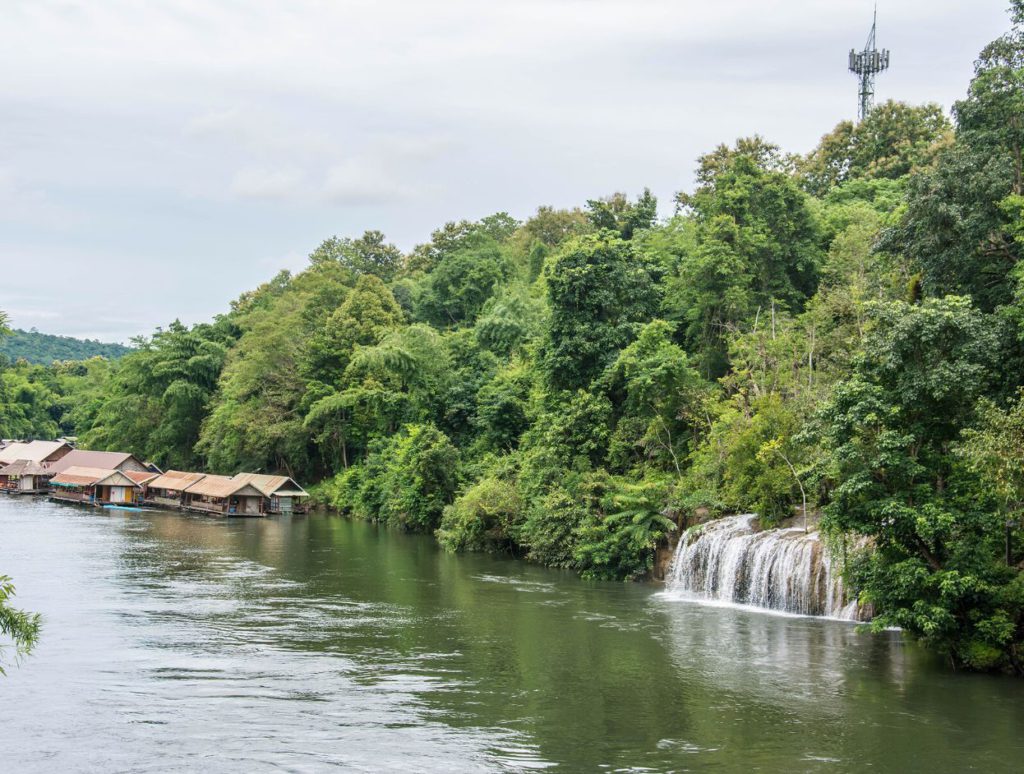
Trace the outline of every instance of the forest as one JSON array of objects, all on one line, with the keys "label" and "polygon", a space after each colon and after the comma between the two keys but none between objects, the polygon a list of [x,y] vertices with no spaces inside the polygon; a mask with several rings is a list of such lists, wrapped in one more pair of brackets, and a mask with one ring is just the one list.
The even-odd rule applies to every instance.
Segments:
[{"label": "forest", "polygon": [[17,329],[11,331],[10,335],[0,338],[0,356],[5,356],[11,363],[23,358],[30,363],[49,365],[55,361],[76,360],[85,360],[97,356],[112,359],[119,358],[131,350],[122,344],[101,342],[97,340],[76,338],[42,333],[33,328],[28,331]]},{"label": "forest", "polygon": [[1024,673],[1024,263],[1024,1],[1014,2],[1011,29],[980,52],[968,91],[947,116],[937,104],[880,103],[862,123],[840,122],[808,154],[790,154],[758,135],[715,147],[698,160],[693,189],[676,195],[673,216],[662,220],[650,191],[593,198],[574,210],[542,207],[522,222],[503,213],[445,224],[406,254],[377,231],[323,241],[300,273],[282,273],[236,300],[215,320],[189,327],[176,321],[144,338],[124,358],[7,364],[0,375],[0,436],[9,437],[77,436],[82,447],[126,450],[167,468],[282,471],[312,486],[318,502],[355,516],[432,534],[449,550],[505,552],[600,579],[641,579],[650,573],[656,549],[677,529],[720,514],[756,511],[764,525],[777,524],[806,509],[838,546],[845,536],[865,536],[871,548],[846,557],[848,583],[875,609],[874,627],[901,626],[958,667]]}]

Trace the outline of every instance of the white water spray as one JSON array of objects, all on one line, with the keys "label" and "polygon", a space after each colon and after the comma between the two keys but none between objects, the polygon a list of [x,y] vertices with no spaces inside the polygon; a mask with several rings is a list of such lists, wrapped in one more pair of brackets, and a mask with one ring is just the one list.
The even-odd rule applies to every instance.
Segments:
[{"label": "white water spray", "polygon": [[668,590],[691,593],[709,599],[751,605],[791,613],[854,620],[864,617],[856,601],[847,600],[841,577],[817,532],[808,533],[798,528],[757,531],[754,524],[756,516],[749,514],[719,519],[689,530],[681,536],[668,576]]}]

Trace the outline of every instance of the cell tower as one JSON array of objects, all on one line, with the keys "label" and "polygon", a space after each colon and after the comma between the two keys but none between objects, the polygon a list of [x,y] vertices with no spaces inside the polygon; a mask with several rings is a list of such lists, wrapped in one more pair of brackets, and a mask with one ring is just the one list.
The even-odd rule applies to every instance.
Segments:
[{"label": "cell tower", "polygon": [[874,101],[874,88],[875,76],[889,68],[890,54],[887,49],[876,50],[876,38],[877,8],[874,15],[872,27],[864,49],[858,53],[852,49],[849,54],[849,70],[859,77],[859,98],[858,121],[863,121],[872,108]]}]

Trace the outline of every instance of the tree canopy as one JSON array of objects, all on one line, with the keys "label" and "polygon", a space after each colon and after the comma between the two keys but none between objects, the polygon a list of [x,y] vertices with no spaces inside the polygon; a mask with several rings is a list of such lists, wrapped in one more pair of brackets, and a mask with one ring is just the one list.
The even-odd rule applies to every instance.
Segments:
[{"label": "tree canopy", "polygon": [[405,254],[376,231],[322,242],[302,272],[283,272],[238,298],[212,323],[161,328],[120,358],[56,364],[0,361],[0,436],[25,438],[77,434],[85,445],[130,451],[160,464],[219,471],[280,471],[312,483],[317,502],[408,530],[432,532],[451,550],[503,551],[598,578],[644,578],[672,531],[725,513],[756,511],[766,527],[802,514],[834,544],[851,546],[843,571],[851,592],[875,610],[875,626],[899,625],[959,666],[1024,673],[1024,555],[1021,390],[1024,386],[1024,194],[1020,159],[1024,133],[1024,5],[1016,1],[1010,31],[981,51],[967,95],[954,106],[952,123],[936,105],[880,104],[859,124],[841,122],[803,157],[755,136],[716,146],[698,160],[693,190],[678,194],[674,214],[661,218],[653,193],[598,195],[568,210],[544,206],[522,221],[504,212],[443,224]]}]

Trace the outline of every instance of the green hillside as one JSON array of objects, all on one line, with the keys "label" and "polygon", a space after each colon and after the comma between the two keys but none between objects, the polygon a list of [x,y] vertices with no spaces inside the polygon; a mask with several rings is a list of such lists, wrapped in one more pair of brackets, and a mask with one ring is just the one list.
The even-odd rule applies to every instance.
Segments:
[{"label": "green hillside", "polygon": [[101,356],[111,359],[118,359],[128,352],[130,348],[120,344],[41,333],[34,329],[27,331],[16,329],[10,336],[0,339],[0,354],[6,355],[12,362],[22,358],[32,363],[48,365],[54,361],[81,360],[97,356]]}]

